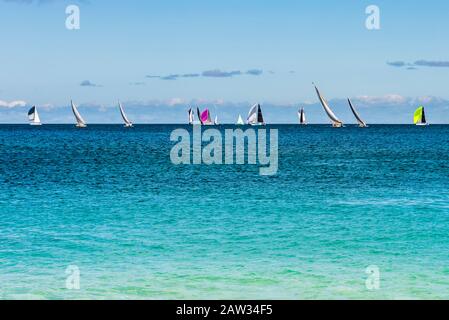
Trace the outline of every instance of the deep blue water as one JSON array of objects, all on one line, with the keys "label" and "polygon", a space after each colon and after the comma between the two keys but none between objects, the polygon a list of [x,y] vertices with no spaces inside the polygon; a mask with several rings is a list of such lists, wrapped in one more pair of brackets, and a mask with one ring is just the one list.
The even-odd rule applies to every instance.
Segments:
[{"label": "deep blue water", "polygon": [[[130,130],[118,125],[100,125],[77,131],[72,125],[33,127],[15,125],[1,125],[0,133],[0,298],[59,299],[91,298],[194,299],[227,298],[346,299],[449,298],[449,126],[375,126],[365,129],[354,127],[335,129],[325,126],[271,126],[279,130],[279,173],[275,176],[261,177],[257,166],[220,165],[174,166],[170,160],[170,131],[183,126],[159,125],[140,125]],[[77,265],[81,272],[81,290],[67,290],[65,270],[70,265]],[[380,269],[380,289],[372,291],[367,290],[365,269],[372,264]]]}]

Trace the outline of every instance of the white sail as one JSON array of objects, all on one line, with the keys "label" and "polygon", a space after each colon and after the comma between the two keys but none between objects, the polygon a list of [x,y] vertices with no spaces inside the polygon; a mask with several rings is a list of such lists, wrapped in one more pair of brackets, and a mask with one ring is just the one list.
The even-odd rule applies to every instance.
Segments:
[{"label": "white sail", "polygon": [[213,122],[212,121],[210,112],[208,112],[207,124],[212,124]]},{"label": "white sail", "polygon": [[250,110],[248,116],[247,123],[254,126],[260,125],[264,125],[265,124],[260,104],[255,104]]},{"label": "white sail", "polygon": [[245,124],[243,119],[241,115],[240,114],[237,121],[237,125],[244,125]]},{"label": "white sail", "polygon": [[360,127],[367,127],[367,124],[363,121],[358,113],[355,109],[350,99],[348,99],[349,105],[356,119],[359,124]]},{"label": "white sail", "polygon": [[188,113],[189,115],[189,123],[190,125],[194,124],[194,113],[192,109],[189,109]]},{"label": "white sail", "polygon": [[333,123],[333,125],[339,127],[343,126],[343,122],[338,119],[329,106],[327,102],[322,96],[320,92],[316,86],[315,85],[316,92],[321,103],[326,113]]},{"label": "white sail", "polygon": [[41,123],[37,108],[38,107],[34,106],[29,110],[28,115],[28,116],[30,123],[30,125],[41,125]]},{"label": "white sail", "polygon": [[131,121],[129,120],[124,111],[122,104],[119,101],[119,106],[120,112],[124,122],[126,128],[127,127],[132,127],[133,125]]},{"label": "white sail", "polygon": [[78,111],[72,100],[71,103],[72,110],[77,122],[76,126],[80,128],[83,128],[87,126],[86,123]]},{"label": "white sail", "polygon": [[306,121],[305,112],[303,108],[301,108],[298,112],[299,123],[303,125],[307,124],[306,123]]},{"label": "white sail", "polygon": [[215,125],[219,125],[218,118],[218,116],[216,116],[214,122]]},{"label": "white sail", "polygon": [[201,114],[199,109],[197,106],[196,112],[197,110],[198,124],[202,124],[201,125],[203,124],[201,117]]},{"label": "white sail", "polygon": [[257,114],[258,106],[256,103],[250,110],[248,116],[247,121],[249,124],[258,122],[257,121]]}]

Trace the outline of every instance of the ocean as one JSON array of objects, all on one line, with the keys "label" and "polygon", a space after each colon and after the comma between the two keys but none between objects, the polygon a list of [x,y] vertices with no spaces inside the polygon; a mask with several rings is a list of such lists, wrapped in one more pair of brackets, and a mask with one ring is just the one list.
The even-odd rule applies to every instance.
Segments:
[{"label": "ocean", "polygon": [[[138,125],[130,130],[118,125],[94,125],[79,131],[71,125],[51,125],[39,127],[20,125],[0,125],[0,299],[418,299],[449,299],[449,126],[374,125],[363,130],[352,125],[338,130],[322,125],[299,126],[291,125],[268,126],[279,130],[279,171],[275,176],[260,176],[258,166],[242,165],[173,165],[170,160],[170,133],[177,128],[190,128],[182,125]],[[68,266],[75,266],[80,272],[78,291],[67,288]],[[378,270],[378,287],[366,286],[370,276],[366,271],[369,266]]]}]

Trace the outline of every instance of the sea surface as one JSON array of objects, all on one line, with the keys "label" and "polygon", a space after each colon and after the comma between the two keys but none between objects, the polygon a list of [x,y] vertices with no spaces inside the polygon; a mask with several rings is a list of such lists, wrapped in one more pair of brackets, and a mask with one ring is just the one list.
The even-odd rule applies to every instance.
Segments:
[{"label": "sea surface", "polygon": [[[0,130],[0,299],[381,299],[449,299],[449,126],[373,126],[363,129],[352,126],[340,129],[316,125],[304,127],[289,125],[267,127],[279,130],[279,170],[276,176],[259,176],[259,166],[243,165],[173,165],[170,160],[172,129],[189,127],[169,125],[138,125],[130,130],[118,125],[93,125],[84,130],[77,130],[71,125],[49,125],[38,128],[18,125],[1,125]],[[80,290],[71,290],[66,287],[68,266],[76,266],[80,271]],[[379,269],[379,289],[366,285],[369,265]]]}]

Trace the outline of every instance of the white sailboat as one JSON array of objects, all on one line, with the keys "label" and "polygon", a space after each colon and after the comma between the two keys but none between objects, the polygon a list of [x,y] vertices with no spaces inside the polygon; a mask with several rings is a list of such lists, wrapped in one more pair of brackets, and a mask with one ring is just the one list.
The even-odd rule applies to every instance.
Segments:
[{"label": "white sailboat", "polygon": [[119,100],[119,106],[120,112],[124,122],[124,126],[125,128],[129,128],[133,127],[133,123],[130,121],[125,113],[122,105]]},{"label": "white sailboat", "polygon": [[323,97],[317,87],[315,85],[316,92],[321,103],[326,113],[332,122],[333,127],[340,128],[344,126],[343,122],[339,120],[329,106],[327,102]]},{"label": "white sailboat", "polygon": [[304,108],[302,108],[298,111],[299,123],[302,125],[307,125],[305,113]]},{"label": "white sailboat", "polygon": [[75,117],[77,123],[76,126],[78,128],[86,128],[87,126],[86,122],[84,120],[78,111],[78,110],[73,101],[71,101],[71,105],[73,113]]},{"label": "white sailboat", "polygon": [[189,112],[189,124],[192,125],[202,125],[201,120],[201,114],[199,109],[197,106],[196,111],[196,112],[198,120],[195,120],[195,111],[193,109],[189,109],[188,114]]},{"label": "white sailboat", "polygon": [[30,125],[34,126],[38,126],[42,125],[36,106],[34,106],[29,110],[28,115],[28,116],[30,123]]},{"label": "white sailboat", "polygon": [[248,116],[247,123],[252,126],[261,126],[265,125],[265,124],[260,104],[255,104],[250,110]]},{"label": "white sailboat", "polygon": [[363,121],[358,113],[354,107],[350,99],[348,99],[349,105],[358,123],[360,128],[365,128],[369,126]]},{"label": "white sailboat", "polygon": [[191,107],[188,111],[188,117],[189,125],[193,125],[195,120],[194,115],[194,113]]},{"label": "white sailboat", "polygon": [[215,116],[214,125],[219,125],[218,116],[217,115]]},{"label": "white sailboat", "polygon": [[241,115],[240,114],[237,121],[237,125],[240,126],[245,125],[244,121]]}]

